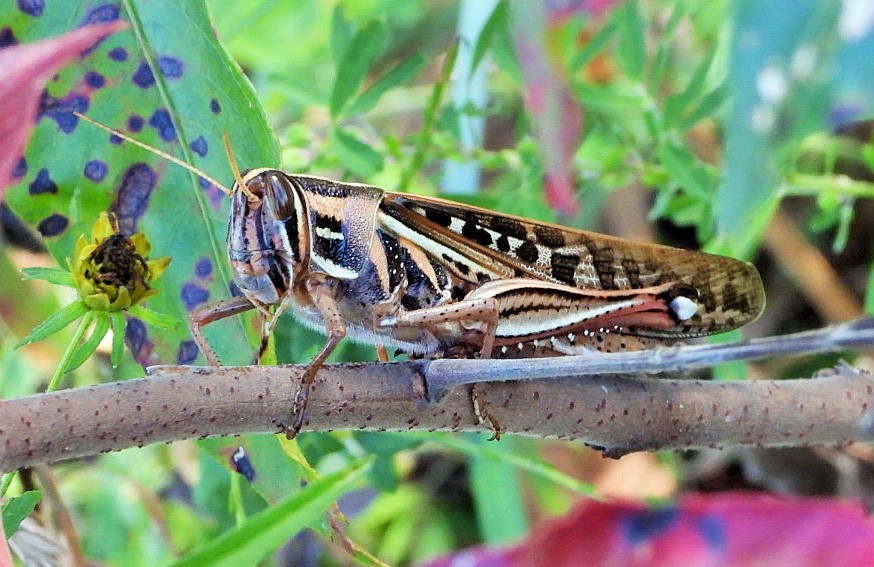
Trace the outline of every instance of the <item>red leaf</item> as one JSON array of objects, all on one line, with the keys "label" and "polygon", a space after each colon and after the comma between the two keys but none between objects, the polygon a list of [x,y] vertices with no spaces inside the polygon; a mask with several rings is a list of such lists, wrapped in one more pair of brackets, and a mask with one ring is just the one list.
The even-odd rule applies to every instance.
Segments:
[{"label": "red leaf", "polygon": [[543,524],[522,543],[514,547],[497,550],[478,548],[432,562],[427,567],[462,565],[468,567],[533,567],[539,565],[554,567],[579,567],[609,565],[628,567],[695,567],[699,566],[750,567],[765,565],[772,567],[860,567],[874,565],[874,522],[858,504],[826,499],[797,500],[750,493],[725,493],[712,495],[687,495],[676,506],[650,507],[637,503],[611,503],[584,501],[567,516]]},{"label": "red leaf", "polygon": [[552,26],[579,13],[585,13],[597,17],[607,14],[610,10],[619,0],[561,0],[549,3],[549,19]]},{"label": "red leaf", "polygon": [[538,142],[545,172],[545,193],[548,204],[566,217],[574,217],[580,208],[575,195],[573,157],[582,134],[582,110],[571,94],[566,80],[548,50],[550,30],[549,9],[545,3],[523,2],[514,4],[514,36],[519,63],[524,82],[524,101],[531,119],[534,135]]},{"label": "red leaf", "polygon": [[0,522],[0,566],[7,565],[13,565],[13,562],[11,554],[3,528],[2,522]]},{"label": "red leaf", "polygon": [[21,157],[37,117],[39,103],[44,86],[60,69],[104,37],[127,26],[127,22],[117,21],[109,23],[87,26],[52,39],[0,49],[0,67],[3,71],[3,79],[0,83],[0,139],[3,143],[0,147],[0,198],[5,188],[12,182],[13,169]]}]

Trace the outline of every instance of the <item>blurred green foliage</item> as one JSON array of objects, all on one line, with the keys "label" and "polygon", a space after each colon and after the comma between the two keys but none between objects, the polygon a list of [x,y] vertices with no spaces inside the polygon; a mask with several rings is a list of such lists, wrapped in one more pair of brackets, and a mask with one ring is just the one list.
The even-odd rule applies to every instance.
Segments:
[{"label": "blurred green foliage", "polygon": [[[583,212],[576,218],[562,218],[545,204],[543,186],[551,146],[532,132],[540,116],[525,105],[541,86],[526,83],[528,60],[517,53],[516,38],[530,31],[512,3],[499,2],[478,36],[456,44],[489,72],[487,107],[450,105],[444,63],[455,42],[459,3],[422,0],[274,0],[261,3],[126,1],[119,8],[137,32],[113,36],[47,86],[57,99],[80,87],[86,71],[101,72],[111,84],[93,93],[87,113],[115,127],[127,130],[132,113],[148,120],[160,106],[170,109],[178,140],[162,140],[161,129],[146,127],[132,134],[197,166],[226,185],[232,183],[220,140],[226,131],[242,168],[271,166],[396,189],[408,179],[411,192],[432,195],[452,190],[452,180],[440,176],[445,161],[474,161],[482,172],[481,192],[465,200],[497,210],[582,227],[592,223],[611,190],[639,183],[653,190],[652,217],[693,229],[702,246],[751,258],[779,199],[788,195],[813,195],[819,207],[812,228],[846,234],[854,200],[874,194],[873,183],[847,179],[834,171],[839,157],[874,167],[872,143],[835,138],[823,131],[870,114],[870,58],[859,55],[872,40],[867,30],[851,39],[835,3],[785,1],[768,3],[624,2],[598,16],[573,8],[543,14],[548,41],[540,47],[573,104],[582,109],[583,126],[568,147]],[[63,501],[71,508],[86,556],[109,565],[153,565],[186,558],[182,564],[212,565],[220,556],[238,564],[258,561],[307,525],[294,544],[301,548],[312,534],[331,535],[324,516],[310,512],[343,494],[359,503],[347,532],[359,544],[386,561],[406,564],[481,541],[506,542],[528,530],[526,486],[549,513],[565,512],[573,495],[591,494],[591,487],[564,476],[538,458],[542,443],[509,438],[496,447],[452,436],[340,433],[303,435],[293,444],[266,434],[145,448],[55,467]],[[193,175],[127,144],[111,144],[103,132],[80,125],[74,135],[61,134],[55,121],[42,119],[27,150],[28,174],[7,194],[10,207],[34,227],[48,214],[61,211],[71,219],[66,233],[45,239],[54,260],[63,267],[77,235],[117,198],[118,174],[133,163],[148,163],[160,177],[139,227],[153,243],[155,256],[172,255],[173,262],[150,306],[185,318],[188,284],[221,298],[228,293],[229,269],[222,255],[227,203],[204,190]],[[35,393],[64,344],[62,338],[15,353],[12,344],[68,299],[41,285],[0,277],[0,397]],[[11,0],[0,3],[0,27],[8,25],[22,42],[65,32],[99,3],[73,1],[37,20],[22,15]],[[224,322],[208,334],[226,362],[246,362],[253,352],[251,317]],[[274,334],[279,361],[307,361],[324,340],[286,318]],[[158,73],[159,87],[145,94],[131,81],[143,59],[160,66],[161,57],[177,56],[186,63],[183,77]],[[114,373],[100,357],[69,378],[74,386],[140,375],[141,368],[131,357]],[[139,362],[175,362],[189,336],[183,329],[154,338],[154,350],[136,353]],[[472,113],[486,118],[485,144],[472,150],[460,147],[460,118]],[[48,167],[61,190],[55,199],[28,194],[39,168]],[[104,184],[82,180],[83,165],[94,159],[106,160],[112,173]],[[233,471],[231,456],[241,446],[257,473],[251,484]],[[345,343],[335,359],[372,360],[372,349]],[[11,275],[22,256],[0,246],[0,272]],[[129,50],[128,62],[111,59],[108,54],[119,46]],[[210,147],[205,157],[190,145],[200,135]],[[437,100],[432,122],[422,115],[430,100]],[[206,258],[212,271],[193,279]],[[212,36],[213,25],[230,57]]]}]

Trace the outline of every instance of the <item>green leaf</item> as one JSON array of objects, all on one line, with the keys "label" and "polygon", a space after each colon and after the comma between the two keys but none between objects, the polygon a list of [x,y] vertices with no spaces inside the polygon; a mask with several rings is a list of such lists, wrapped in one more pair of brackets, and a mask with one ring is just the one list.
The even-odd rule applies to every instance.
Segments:
[{"label": "green leaf", "polygon": [[352,24],[345,17],[344,10],[342,5],[337,5],[332,12],[331,17],[331,23],[329,40],[330,42],[330,49],[335,65],[339,67],[343,57],[347,52],[354,30]]},{"label": "green leaf", "polygon": [[62,372],[71,372],[83,364],[97,349],[100,343],[110,328],[110,318],[109,313],[93,311],[94,315],[94,327],[91,335],[74,351]]},{"label": "green leaf", "polygon": [[[478,455],[470,457],[470,468],[471,486],[477,513],[478,522],[485,542],[492,544],[505,544],[517,540],[525,534],[528,527],[522,499],[522,492],[517,473],[512,465],[500,459],[495,459]],[[499,452],[511,451],[511,443],[501,443],[499,447],[489,447]],[[479,443],[490,443],[480,439]]]},{"label": "green leaf", "polygon": [[363,114],[372,108],[386,92],[400,85],[407,83],[420,72],[427,62],[423,55],[416,53],[384,75],[350,103],[346,111],[349,115]]},{"label": "green leaf", "polygon": [[727,88],[723,85],[721,85],[700,97],[695,104],[680,121],[679,128],[683,130],[689,129],[701,120],[716,115],[722,107],[726,104],[727,98]]},{"label": "green leaf", "polygon": [[583,85],[574,85],[575,94],[584,105],[591,106],[593,110],[620,116],[631,111],[638,112],[640,108],[645,107],[648,103],[645,97],[639,90],[624,89],[613,85],[604,86],[591,84]]},{"label": "green leaf", "polygon": [[89,311],[88,307],[79,299],[54,314],[31,330],[29,334],[16,344],[14,348],[19,348],[28,344],[41,340],[62,329],[81,317]]},{"label": "green leaf", "polygon": [[491,45],[494,38],[501,31],[505,33],[509,32],[509,22],[507,2],[501,1],[495,5],[494,9],[485,23],[476,41],[471,59],[470,68],[470,74],[473,75]]},{"label": "green leaf", "polygon": [[23,493],[19,496],[10,499],[3,507],[2,514],[3,528],[6,538],[11,537],[18,528],[21,523],[35,508],[41,499],[41,492],[36,490],[31,490]]},{"label": "green leaf", "polygon": [[357,90],[363,81],[371,65],[386,44],[387,37],[384,25],[377,20],[372,20],[355,34],[338,65],[336,78],[330,100],[330,115],[337,118],[350,98]]},{"label": "green leaf", "polygon": [[[651,92],[660,92],[664,90],[665,86],[664,84],[666,71],[669,69],[668,63],[673,59],[675,52],[675,47],[672,42],[658,41],[655,47],[655,52],[649,65],[647,70],[648,76],[648,90]],[[679,24],[687,19],[688,8],[678,2],[673,8],[667,22],[660,31],[660,38],[669,38],[673,37]]]},{"label": "green leaf", "polygon": [[24,281],[35,280],[42,280],[57,285],[61,285],[69,287],[75,287],[75,281],[72,274],[68,271],[60,268],[38,267],[31,267],[20,270],[25,274]]},{"label": "green leaf", "polygon": [[382,169],[384,159],[381,153],[371,147],[346,130],[338,127],[331,131],[331,148],[343,165],[356,176],[362,178],[367,178]]},{"label": "green leaf", "polygon": [[147,324],[162,329],[171,329],[178,326],[180,321],[168,315],[154,311],[140,304],[137,304],[130,307],[127,311],[132,315],[137,317]]},{"label": "green leaf", "polygon": [[874,314],[874,263],[870,266],[868,276],[869,277],[864,300],[864,309],[866,314]]},{"label": "green leaf", "polygon": [[570,64],[570,69],[575,72],[580,70],[583,66],[587,64],[606,48],[608,43],[614,36],[617,29],[617,25],[615,19],[611,19],[606,22],[584,46],[575,53]]},{"label": "green leaf", "polygon": [[527,454],[519,454],[509,451],[500,450],[500,443],[492,443],[482,444],[477,437],[446,435],[435,438],[429,435],[428,440],[465,454],[469,457],[483,457],[489,459],[501,461],[544,481],[584,495],[597,496],[597,490],[590,484],[582,482],[571,476],[561,472],[552,465]]},{"label": "green leaf", "polygon": [[646,48],[644,43],[645,37],[643,22],[638,3],[630,0],[626,0],[615,12],[618,25],[617,55],[621,66],[631,80],[637,82],[642,82],[646,63]]},{"label": "green leaf", "polygon": [[685,89],[680,93],[669,97],[665,103],[664,118],[665,127],[670,128],[674,127],[696,102],[702,98],[702,91],[706,85],[705,81],[713,63],[714,54],[712,53],[699,64]]},{"label": "green leaf", "polygon": [[325,476],[299,492],[249,518],[244,524],[221,535],[175,564],[177,567],[206,565],[215,566],[254,565],[289,539],[295,534],[318,521],[333,502],[353,488],[364,476],[370,468],[370,461],[361,461],[348,467]]},{"label": "green leaf", "polygon": [[367,454],[377,456],[368,478],[370,485],[383,492],[390,492],[396,490],[399,484],[399,480],[395,464],[395,458],[398,452],[409,450],[421,444],[421,437],[395,433],[359,431],[354,433],[355,438]]},{"label": "green leaf", "polygon": [[226,467],[232,468],[230,457],[239,447],[243,447],[255,475],[254,481],[250,483],[251,488],[268,504],[276,504],[292,494],[300,493],[302,486],[297,480],[305,477],[305,472],[299,464],[289,457],[283,449],[278,435],[265,433],[244,435],[237,437],[213,437],[197,441],[198,447]]},{"label": "green leaf", "polygon": [[685,192],[702,200],[709,200],[717,181],[714,175],[708,172],[707,167],[698,161],[688,148],[666,142],[659,145],[657,152],[659,160],[668,170],[671,176]]},{"label": "green leaf", "polygon": [[[118,17],[131,21],[131,28],[107,38],[47,86],[46,107],[55,109],[40,118],[25,154],[28,169],[20,183],[9,188],[5,194],[12,211],[43,233],[49,250],[59,264],[71,255],[78,236],[89,232],[100,211],[114,210],[125,232],[143,232],[152,245],[151,257],[171,256],[173,261],[156,286],[159,293],[148,300],[151,307],[178,320],[187,320],[188,310],[229,296],[231,274],[224,243],[229,201],[216,188],[202,186],[198,176],[128,143],[114,143],[106,132],[72,117],[71,109],[85,110],[89,116],[197,167],[228,186],[233,178],[223,150],[222,133],[227,131],[234,153],[243,168],[278,166],[279,151],[251,84],[219,43],[202,1],[158,2],[135,0],[110,4],[80,0],[46,4],[42,17],[33,21],[12,18],[12,32],[20,42],[34,41],[66,32],[101,9],[100,17],[111,16],[117,5]],[[176,362],[183,342],[190,340],[188,329],[183,326],[158,333],[143,328],[131,350],[139,363]],[[247,363],[249,347],[243,336],[255,341],[251,327],[235,317],[205,328],[208,340],[227,364]],[[29,187],[43,170],[58,190],[32,194]],[[103,86],[91,88],[85,77],[102,82]]]}]

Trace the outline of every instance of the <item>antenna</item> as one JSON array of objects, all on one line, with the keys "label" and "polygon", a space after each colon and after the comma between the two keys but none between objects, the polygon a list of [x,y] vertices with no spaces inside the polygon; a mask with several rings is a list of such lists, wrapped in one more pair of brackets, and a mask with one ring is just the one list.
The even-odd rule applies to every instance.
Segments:
[{"label": "antenna", "polygon": [[[115,129],[105,125],[79,112],[73,111],[75,116],[91,124],[120,138],[152,153],[164,158],[173,163],[201,177],[209,182],[219,189],[228,196],[232,196],[232,191],[199,169],[163,151],[148,145],[125,134]],[[228,154],[234,172],[235,178],[250,199],[254,197],[242,181],[238,170],[228,148]],[[227,138],[225,135],[226,147],[227,147]]]},{"label": "antenna", "polygon": [[222,136],[227,158],[236,182],[247,198],[251,202],[258,202],[259,198],[252,193],[247,186],[241,174],[237,163],[232,152],[228,133],[223,131]]}]

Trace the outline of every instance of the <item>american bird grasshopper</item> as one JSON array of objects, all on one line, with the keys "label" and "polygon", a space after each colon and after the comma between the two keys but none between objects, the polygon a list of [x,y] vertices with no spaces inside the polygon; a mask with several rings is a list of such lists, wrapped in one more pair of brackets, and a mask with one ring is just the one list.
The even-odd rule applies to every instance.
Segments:
[{"label": "american bird grasshopper", "polygon": [[[531,357],[643,349],[738,328],[757,318],[766,302],[759,274],[751,264],[729,258],[654,244],[647,244],[506,215],[441,199],[385,191],[380,188],[267,169],[254,169],[240,174],[228,150],[236,181],[228,193],[232,199],[227,237],[227,253],[240,295],[192,311],[191,333],[210,365],[220,362],[203,335],[202,325],[255,308],[262,316],[262,349],[278,317],[288,309],[303,323],[327,335],[326,343],[307,368],[294,398],[294,420],[286,433],[292,437],[302,427],[309,388],[319,368],[344,337],[422,357]],[[213,179],[161,152],[219,186]],[[110,129],[133,143],[142,144]]]}]

